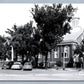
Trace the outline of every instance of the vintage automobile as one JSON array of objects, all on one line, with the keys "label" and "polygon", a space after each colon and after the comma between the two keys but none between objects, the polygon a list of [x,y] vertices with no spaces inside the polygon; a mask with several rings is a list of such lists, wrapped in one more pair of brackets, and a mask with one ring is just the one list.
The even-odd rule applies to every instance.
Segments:
[{"label": "vintage automobile", "polygon": [[21,62],[14,62],[11,68],[12,69],[17,70],[21,70],[22,69],[22,65]]},{"label": "vintage automobile", "polygon": [[30,62],[25,62],[23,68],[23,70],[32,70],[32,63]]},{"label": "vintage automobile", "polygon": [[4,62],[2,65],[2,69],[11,69],[12,64],[13,66],[13,61],[7,61],[9,62]]}]

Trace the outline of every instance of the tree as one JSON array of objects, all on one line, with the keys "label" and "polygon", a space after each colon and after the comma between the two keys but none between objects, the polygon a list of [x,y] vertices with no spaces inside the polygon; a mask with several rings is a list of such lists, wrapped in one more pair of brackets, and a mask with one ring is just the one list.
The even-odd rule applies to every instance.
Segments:
[{"label": "tree", "polygon": [[5,37],[0,35],[0,58],[1,60],[6,58],[6,54],[5,56],[6,53],[6,49],[5,46],[6,38]]},{"label": "tree", "polygon": [[81,54],[79,55],[83,56],[84,48],[84,39],[83,39],[80,45],[77,45],[75,50],[74,53],[77,54]]},{"label": "tree", "polygon": [[67,34],[65,33],[70,33],[71,28],[70,24],[71,20],[74,15],[75,8],[73,8],[71,4],[69,5],[64,6],[61,4],[54,4],[52,5],[48,5],[42,6],[40,7],[39,5],[35,5],[35,7],[34,9],[33,7],[31,12],[33,16],[33,18],[37,24],[37,29],[38,29],[40,34],[41,34],[40,42],[40,46],[41,54],[45,55],[45,67],[47,67],[47,58],[48,52],[52,52],[50,51],[55,48],[57,44],[61,42],[63,39],[63,35]]},{"label": "tree", "polygon": [[[22,55],[22,61],[24,61],[23,58],[24,60],[24,55],[27,55],[28,52],[28,55],[30,55],[31,51],[30,53],[30,47],[31,49],[30,43],[32,39],[33,34],[33,30],[34,26],[33,28],[32,23],[30,20],[30,23],[25,24],[24,26],[20,26],[18,27],[14,25],[13,30],[9,29],[5,32],[8,33],[11,35],[10,39],[11,39],[10,43],[14,48],[14,52],[15,50],[16,54]],[[27,57],[28,57],[28,56],[27,56]]]},{"label": "tree", "polygon": [[38,29],[35,29],[35,34],[33,35],[33,39],[30,45],[31,45],[31,52],[33,57],[34,55],[36,65],[35,66],[37,69],[38,65],[38,54],[39,54],[41,50],[40,49],[40,42],[41,34],[40,34]]},{"label": "tree", "polygon": [[[11,46],[14,46],[12,47],[17,46],[18,43],[17,42],[13,42],[13,39],[17,30],[18,27],[15,25],[10,29],[8,27],[7,30],[5,32],[9,34],[9,35],[11,35],[6,37],[7,41],[6,43],[7,51],[8,55],[11,55]],[[15,48],[14,51],[15,54],[14,54],[16,57],[16,61],[17,59],[17,54]],[[17,36],[18,38],[18,35]],[[10,56],[10,58],[11,58],[11,57]]]},{"label": "tree", "polygon": [[77,45],[75,51],[74,49],[74,54],[81,54],[82,53],[81,48],[82,47],[78,45],[78,47]]}]

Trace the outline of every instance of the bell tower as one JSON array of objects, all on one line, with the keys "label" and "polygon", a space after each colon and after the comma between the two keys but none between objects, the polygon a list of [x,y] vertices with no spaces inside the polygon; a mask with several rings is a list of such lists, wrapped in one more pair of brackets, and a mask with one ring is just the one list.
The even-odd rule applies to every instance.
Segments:
[{"label": "bell tower", "polygon": [[78,17],[74,17],[73,19],[72,17],[71,25],[74,29],[75,28],[79,26],[79,22],[80,18]]}]

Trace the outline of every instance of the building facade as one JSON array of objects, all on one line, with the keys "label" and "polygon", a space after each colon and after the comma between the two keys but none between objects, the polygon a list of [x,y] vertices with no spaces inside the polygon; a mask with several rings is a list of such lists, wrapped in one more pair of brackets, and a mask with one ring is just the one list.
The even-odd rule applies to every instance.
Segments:
[{"label": "building facade", "polygon": [[[57,43],[57,48],[48,53],[48,61],[50,62],[54,62],[55,64],[58,60],[59,61],[63,62],[63,59],[65,59],[65,63],[68,63],[70,59],[71,58],[72,58],[74,54],[74,50],[75,50],[77,45],[80,45],[84,37],[84,32],[82,28],[78,25],[79,18],[74,18],[76,19],[71,22],[73,22],[72,26],[73,30],[72,29],[70,34],[68,33],[62,37],[64,37],[64,38],[62,42],[58,44]],[[44,61],[44,57],[40,55],[39,56],[40,61],[42,58]]]}]

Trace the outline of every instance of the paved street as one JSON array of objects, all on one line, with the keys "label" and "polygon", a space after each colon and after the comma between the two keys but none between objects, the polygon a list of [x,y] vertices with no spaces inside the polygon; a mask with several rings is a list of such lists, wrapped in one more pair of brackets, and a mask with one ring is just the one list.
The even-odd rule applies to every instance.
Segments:
[{"label": "paved street", "polygon": [[79,71],[75,69],[69,69],[67,68],[66,70],[58,69],[60,70],[52,69],[46,69],[48,70],[42,69],[44,70],[40,69],[34,69],[31,71],[16,70],[0,70],[0,80],[27,80],[25,81],[30,80],[49,80],[47,81],[52,80],[84,80],[84,70],[80,71]]}]

